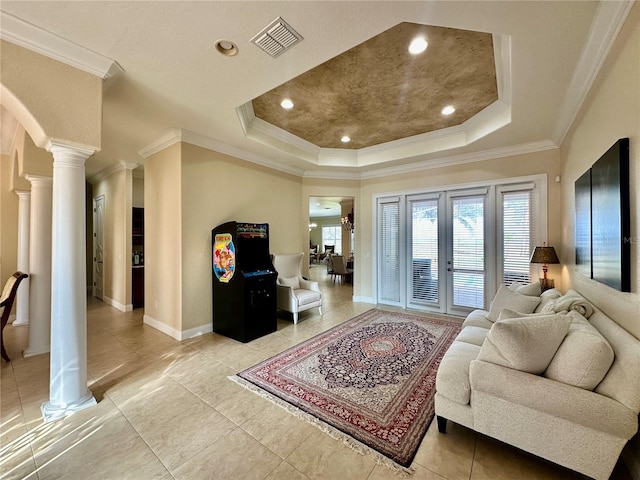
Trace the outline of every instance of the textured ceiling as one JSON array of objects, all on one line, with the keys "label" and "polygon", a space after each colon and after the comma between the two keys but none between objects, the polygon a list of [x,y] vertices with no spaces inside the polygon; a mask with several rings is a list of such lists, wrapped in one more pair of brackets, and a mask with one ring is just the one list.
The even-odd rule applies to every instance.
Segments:
[{"label": "textured ceiling", "polygon": [[[498,99],[492,38],[492,34],[403,22],[252,100],[255,116],[322,148],[336,148],[359,149],[461,124]],[[413,56],[407,51],[411,40],[419,36],[425,37],[428,42],[427,51]],[[449,116],[441,115],[441,109],[448,105],[456,107],[455,113]],[[294,108],[286,110],[279,105],[284,98],[293,100]],[[343,135],[349,136],[352,142],[344,143],[340,140]]]},{"label": "textured ceiling", "polygon": [[[173,141],[184,141],[298,176],[313,178],[363,179],[445,165],[555,148],[563,139],[629,9],[626,2],[526,1],[263,1],[128,1],[106,0],[96,2],[55,0],[39,1],[0,0],[1,37],[81,69],[92,55],[117,62],[124,70],[104,82],[102,148],[86,162],[87,176],[110,171],[122,162],[143,164],[148,153]],[[353,144],[335,149],[318,147],[243,111],[252,109],[252,100],[337,58],[404,22],[486,33],[484,47],[495,47],[495,65],[499,99],[462,125],[361,149],[355,142],[364,140],[358,132],[351,132]],[[286,20],[305,39],[274,59],[249,41],[278,16]],[[404,137],[409,126],[402,112],[387,110],[382,123],[400,125]],[[238,55],[230,57],[219,54],[213,45],[222,38],[238,45]],[[366,95],[365,105],[348,103],[350,117],[367,104],[376,104],[384,93]],[[365,84],[349,82],[351,102]],[[467,68],[464,64],[442,77],[453,80]],[[330,128],[335,120],[317,120],[319,132]],[[406,89],[414,72],[398,73]],[[426,106],[428,93],[419,93],[420,100],[411,103]],[[432,38],[425,59],[437,49],[437,41]],[[398,97],[392,107],[406,103],[406,95]],[[379,65],[388,61],[376,52]],[[464,107],[457,104],[456,122]],[[18,22],[21,28],[9,28]]]}]

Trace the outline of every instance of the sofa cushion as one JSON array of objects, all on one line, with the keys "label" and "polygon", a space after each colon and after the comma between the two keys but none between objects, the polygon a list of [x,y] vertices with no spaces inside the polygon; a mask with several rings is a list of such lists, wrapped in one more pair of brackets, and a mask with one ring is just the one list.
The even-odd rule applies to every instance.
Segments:
[{"label": "sofa cushion", "polygon": [[492,303],[491,308],[487,317],[490,320],[495,322],[498,318],[501,311],[506,308],[512,310],[522,313],[532,313],[540,301],[539,297],[525,295],[512,291],[508,287],[503,285],[498,290]]},{"label": "sofa cushion", "polygon": [[292,277],[286,277],[288,278],[280,277],[278,282],[282,285],[290,287],[294,289],[295,290],[300,288],[299,279],[296,275]]},{"label": "sofa cushion", "polygon": [[500,321],[493,324],[478,355],[477,359],[533,374],[542,374],[547,368],[569,329],[572,319],[565,315],[557,314],[553,315],[525,317]]},{"label": "sofa cushion", "polygon": [[[508,309],[503,309],[500,313],[498,317],[497,321],[501,321],[509,319],[528,317],[536,317],[549,316],[549,313],[544,313],[536,312],[527,314],[518,312]],[[560,312],[560,314],[564,314],[567,312]]]},{"label": "sofa cushion", "polygon": [[597,329],[585,318],[575,311],[570,311],[567,316],[572,319],[569,331],[546,370],[544,376],[551,379],[570,385],[590,390],[594,389],[602,380],[609,370],[614,360],[614,353],[612,347]]},{"label": "sofa cushion", "polygon": [[454,341],[445,354],[438,368],[436,379],[436,389],[438,393],[451,400],[464,405],[469,404],[470,398],[470,391],[469,368],[471,361],[476,359],[480,350],[479,346],[464,342]]},{"label": "sofa cushion", "polygon": [[469,313],[463,323],[462,326],[463,329],[469,326],[476,326],[488,329],[490,329],[493,323],[493,322],[487,319],[488,312],[480,309],[476,309]]},{"label": "sofa cushion", "polygon": [[477,326],[467,326],[461,330],[457,337],[456,336],[456,341],[463,342],[479,346],[482,346],[483,343],[489,330],[490,329]]}]

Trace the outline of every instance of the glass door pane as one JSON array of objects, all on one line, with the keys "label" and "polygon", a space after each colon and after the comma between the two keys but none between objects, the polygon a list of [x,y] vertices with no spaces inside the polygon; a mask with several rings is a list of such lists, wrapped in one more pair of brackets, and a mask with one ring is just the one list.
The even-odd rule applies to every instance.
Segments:
[{"label": "glass door pane", "polygon": [[485,195],[463,197],[454,197],[450,199],[451,227],[450,257],[447,267],[449,274],[449,287],[450,291],[448,311],[467,310],[484,307],[485,289],[485,226],[484,217]]},{"label": "glass door pane", "polygon": [[429,305],[438,304],[440,300],[438,280],[439,264],[439,252],[440,242],[439,229],[440,229],[438,212],[439,202],[437,198],[428,199],[410,200],[411,230],[409,253],[411,253],[408,298],[408,304]]}]

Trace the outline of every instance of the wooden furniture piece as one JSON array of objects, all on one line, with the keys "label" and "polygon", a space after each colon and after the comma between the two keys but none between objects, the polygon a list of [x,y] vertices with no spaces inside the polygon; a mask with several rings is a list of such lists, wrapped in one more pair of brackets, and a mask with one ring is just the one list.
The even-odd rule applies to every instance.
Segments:
[{"label": "wooden furniture piece", "polygon": [[2,333],[7,323],[15,298],[19,284],[23,279],[28,277],[28,275],[19,271],[13,274],[6,282],[0,298],[0,308],[2,309],[1,318],[0,340],[1,354],[2,358],[9,362],[10,360],[4,346]]},{"label": "wooden furniture piece", "polygon": [[144,216],[144,208],[138,207],[133,207],[132,212],[132,248],[133,252],[132,257],[132,303],[134,309],[144,307]]}]

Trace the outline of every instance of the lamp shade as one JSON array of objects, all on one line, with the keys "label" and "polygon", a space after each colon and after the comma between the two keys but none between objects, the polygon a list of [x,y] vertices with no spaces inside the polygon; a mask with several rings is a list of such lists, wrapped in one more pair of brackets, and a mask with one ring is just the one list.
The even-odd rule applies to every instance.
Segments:
[{"label": "lamp shade", "polygon": [[543,264],[558,264],[560,263],[557,255],[553,246],[536,246],[531,256],[530,263]]}]

